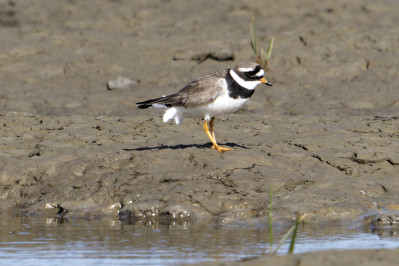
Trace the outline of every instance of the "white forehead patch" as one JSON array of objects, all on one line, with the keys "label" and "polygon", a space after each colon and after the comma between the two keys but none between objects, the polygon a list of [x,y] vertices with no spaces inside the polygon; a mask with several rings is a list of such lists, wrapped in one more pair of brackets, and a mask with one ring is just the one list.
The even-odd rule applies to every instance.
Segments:
[{"label": "white forehead patch", "polygon": [[241,72],[250,72],[254,70],[253,68],[239,68],[237,69]]}]

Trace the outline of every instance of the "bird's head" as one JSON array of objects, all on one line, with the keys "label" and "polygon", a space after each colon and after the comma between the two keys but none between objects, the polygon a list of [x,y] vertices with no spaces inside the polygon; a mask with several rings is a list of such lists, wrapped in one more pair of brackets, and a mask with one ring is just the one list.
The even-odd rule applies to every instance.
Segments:
[{"label": "bird's head", "polygon": [[260,65],[256,63],[252,62],[245,62],[237,65],[231,70],[234,74],[231,73],[234,79],[242,86],[248,89],[255,89],[256,86],[262,83],[269,86],[273,85],[265,79],[264,75],[264,71]]}]

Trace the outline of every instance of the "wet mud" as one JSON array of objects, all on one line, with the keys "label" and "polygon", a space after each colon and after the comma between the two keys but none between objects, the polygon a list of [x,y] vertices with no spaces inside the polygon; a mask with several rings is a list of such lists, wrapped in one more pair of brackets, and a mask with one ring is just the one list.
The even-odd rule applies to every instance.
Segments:
[{"label": "wet mud", "polygon": [[[274,217],[275,221],[292,221],[298,212],[307,214],[305,222],[312,223],[362,219],[371,226],[398,219],[399,127],[399,63],[397,56],[399,47],[398,8],[395,1],[372,2],[364,1],[281,1],[270,3],[262,1],[239,2],[223,1],[98,1],[94,7],[91,1],[2,1],[0,5],[0,34],[2,41],[0,52],[0,207],[1,211],[18,210],[27,215],[43,215],[69,218],[113,216],[133,220],[209,220],[218,223],[267,219],[270,185],[272,189]],[[219,143],[236,150],[222,155],[210,149],[211,145],[203,131],[201,119],[187,119],[179,126],[162,123],[161,110],[138,110],[136,102],[176,92],[192,79],[220,68],[231,67],[242,61],[253,60],[249,33],[250,21],[256,16],[258,42],[265,47],[271,38],[275,37],[270,69],[265,72],[273,87],[258,87],[251,102],[238,113],[217,118],[214,129]],[[123,81],[121,85],[114,85],[116,80]]]}]

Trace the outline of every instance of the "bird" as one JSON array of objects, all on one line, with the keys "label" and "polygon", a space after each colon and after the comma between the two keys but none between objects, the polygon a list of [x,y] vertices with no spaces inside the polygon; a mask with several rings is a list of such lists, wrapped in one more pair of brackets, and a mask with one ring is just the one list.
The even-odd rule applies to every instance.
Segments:
[{"label": "bird", "polygon": [[151,108],[167,108],[163,116],[163,123],[173,119],[176,125],[180,125],[185,117],[200,117],[204,118],[203,129],[212,143],[212,149],[216,150],[220,153],[233,150],[232,148],[219,146],[216,140],[215,134],[213,129],[215,117],[218,116],[233,113],[241,109],[253,94],[256,88],[259,84],[272,85],[264,76],[265,72],[260,65],[254,62],[242,62],[232,68],[220,69],[208,74],[195,79],[185,86],[177,93],[143,101],[136,103],[140,109]]}]

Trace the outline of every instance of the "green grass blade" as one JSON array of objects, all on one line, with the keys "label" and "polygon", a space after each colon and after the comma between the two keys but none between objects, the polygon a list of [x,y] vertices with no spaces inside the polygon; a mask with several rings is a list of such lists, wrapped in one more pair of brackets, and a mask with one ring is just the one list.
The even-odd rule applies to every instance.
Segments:
[{"label": "green grass blade", "polygon": [[269,186],[269,205],[268,222],[268,230],[269,240],[270,250],[272,250],[273,244],[273,229],[272,220],[273,222],[272,215],[272,186],[270,181]]},{"label": "green grass blade", "polygon": [[255,54],[256,56],[257,54],[257,49],[258,51],[257,46],[256,40],[255,25],[255,18],[253,18],[251,22],[250,35],[251,33],[251,46]]},{"label": "green grass blade", "polygon": [[[276,253],[281,246],[293,231],[298,229],[297,228],[298,224],[303,221],[306,215],[302,215],[299,219],[296,219],[295,225],[290,228],[282,238],[279,242],[275,249],[273,250],[272,254],[276,254]],[[295,239],[294,240],[295,242]]]},{"label": "green grass blade", "polygon": [[295,226],[294,226],[292,227],[291,227],[281,239],[274,250],[273,250],[272,254],[276,254],[276,253],[281,246],[289,236],[292,232],[294,230]]},{"label": "green grass blade", "polygon": [[300,220],[299,214],[298,212],[296,219],[295,226],[294,224],[294,229],[292,235],[290,244],[288,254],[292,254],[294,250],[294,248],[298,226],[300,222],[299,220]]},{"label": "green grass blade", "polygon": [[271,56],[272,50],[274,43],[274,38],[273,36],[269,43],[267,54],[266,59],[269,60]]},{"label": "green grass blade", "polygon": [[266,65],[265,53],[263,48],[261,48],[260,51],[260,64],[263,69],[264,67],[265,69]]}]

